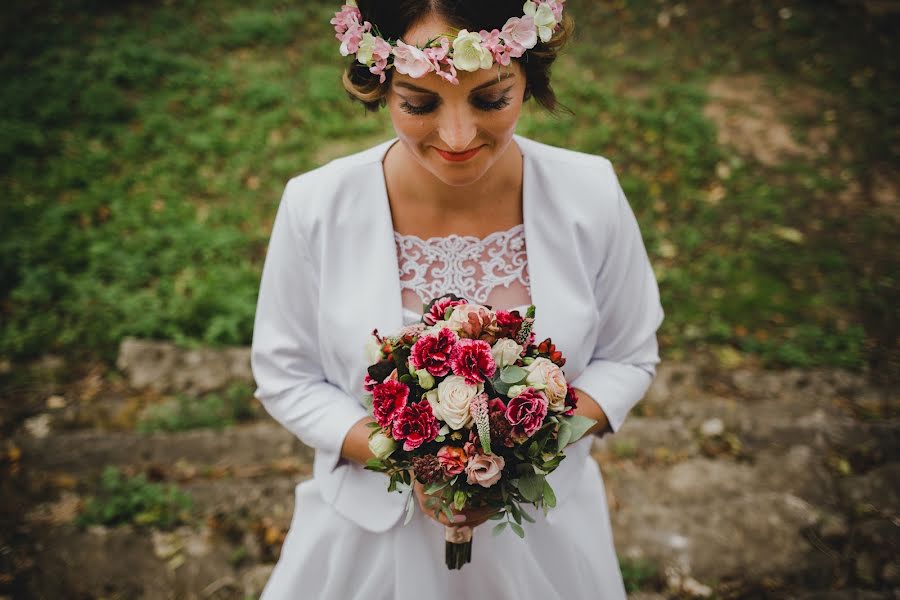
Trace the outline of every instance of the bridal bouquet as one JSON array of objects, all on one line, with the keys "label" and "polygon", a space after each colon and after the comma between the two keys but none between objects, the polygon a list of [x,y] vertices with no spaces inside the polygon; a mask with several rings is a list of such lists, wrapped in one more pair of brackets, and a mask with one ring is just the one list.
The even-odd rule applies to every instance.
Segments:
[{"label": "bridal bouquet", "polygon": [[[595,421],[574,415],[577,400],[561,369],[566,360],[549,339],[535,345],[533,332],[534,305],[523,318],[517,311],[494,310],[448,294],[427,304],[421,322],[405,327],[395,335],[381,335],[375,330],[370,341],[370,363],[364,384],[369,410],[375,420],[368,444],[374,455],[365,468],[389,475],[388,491],[409,490],[406,524],[413,515],[412,477],[424,485],[437,518],[442,511],[452,523],[454,509],[488,508],[497,512],[491,519],[503,521],[492,529],[496,535],[508,526],[520,537],[525,537],[521,520],[534,521],[521,507],[527,503],[547,510],[556,504],[555,494],[545,478],[565,459],[564,447],[582,437]],[[471,527],[446,527],[446,562],[449,569],[458,569],[471,560]]]}]

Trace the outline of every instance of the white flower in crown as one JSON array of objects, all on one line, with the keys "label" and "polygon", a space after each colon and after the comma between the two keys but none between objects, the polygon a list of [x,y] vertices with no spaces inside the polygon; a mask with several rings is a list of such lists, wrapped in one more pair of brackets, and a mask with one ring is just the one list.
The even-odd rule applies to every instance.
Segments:
[{"label": "white flower in crown", "polygon": [[363,34],[356,55],[358,62],[368,66],[373,62],[373,56],[376,45],[377,38],[370,33],[367,32]]},{"label": "white flower in crown", "polygon": [[460,30],[453,42],[453,62],[456,68],[460,70],[472,72],[482,69],[490,68],[493,63],[493,56],[491,52],[482,45],[482,39],[481,34],[464,30]]},{"label": "white flower in crown", "polygon": [[557,24],[556,18],[551,7],[545,3],[537,5],[531,0],[527,0],[523,7],[524,14],[533,18],[539,37],[543,42],[547,42],[552,38],[553,32]]}]

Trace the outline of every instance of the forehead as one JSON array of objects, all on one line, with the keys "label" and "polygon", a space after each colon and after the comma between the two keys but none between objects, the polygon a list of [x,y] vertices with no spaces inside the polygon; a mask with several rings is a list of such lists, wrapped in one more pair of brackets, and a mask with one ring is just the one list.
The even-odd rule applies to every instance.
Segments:
[{"label": "forehead", "polygon": [[402,37],[402,39],[405,43],[417,46],[422,47],[430,41],[443,35],[451,35],[454,29],[443,19],[432,13],[412,24]]}]

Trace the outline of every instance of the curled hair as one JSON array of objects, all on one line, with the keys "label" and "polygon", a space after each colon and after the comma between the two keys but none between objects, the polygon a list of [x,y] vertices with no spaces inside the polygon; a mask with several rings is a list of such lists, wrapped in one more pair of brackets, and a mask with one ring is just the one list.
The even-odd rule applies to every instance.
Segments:
[{"label": "curled hair", "polygon": [[[363,19],[376,25],[382,37],[395,40],[400,39],[414,24],[431,15],[444,18],[451,27],[473,31],[501,29],[510,17],[521,16],[523,0],[358,0],[358,6]],[[549,42],[540,41],[517,60],[523,69],[526,79],[525,99],[532,98],[550,112],[556,112],[559,107],[550,79],[550,70],[560,51],[570,38],[573,28],[573,21],[565,13],[560,24]],[[383,84],[379,82],[379,76],[370,72],[366,66],[353,59],[343,73],[343,85],[352,98],[361,102],[369,111],[375,111],[385,104],[385,98],[390,85],[392,70],[385,71],[387,78]]]}]

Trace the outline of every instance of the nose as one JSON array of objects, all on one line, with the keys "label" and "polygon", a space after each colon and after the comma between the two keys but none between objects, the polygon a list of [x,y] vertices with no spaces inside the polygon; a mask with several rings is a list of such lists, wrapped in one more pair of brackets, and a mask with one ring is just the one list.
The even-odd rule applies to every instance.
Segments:
[{"label": "nose", "polygon": [[461,152],[467,150],[477,134],[477,127],[475,121],[465,108],[463,108],[454,110],[445,110],[439,125],[438,133],[443,143],[446,144],[447,150],[454,152]]}]

